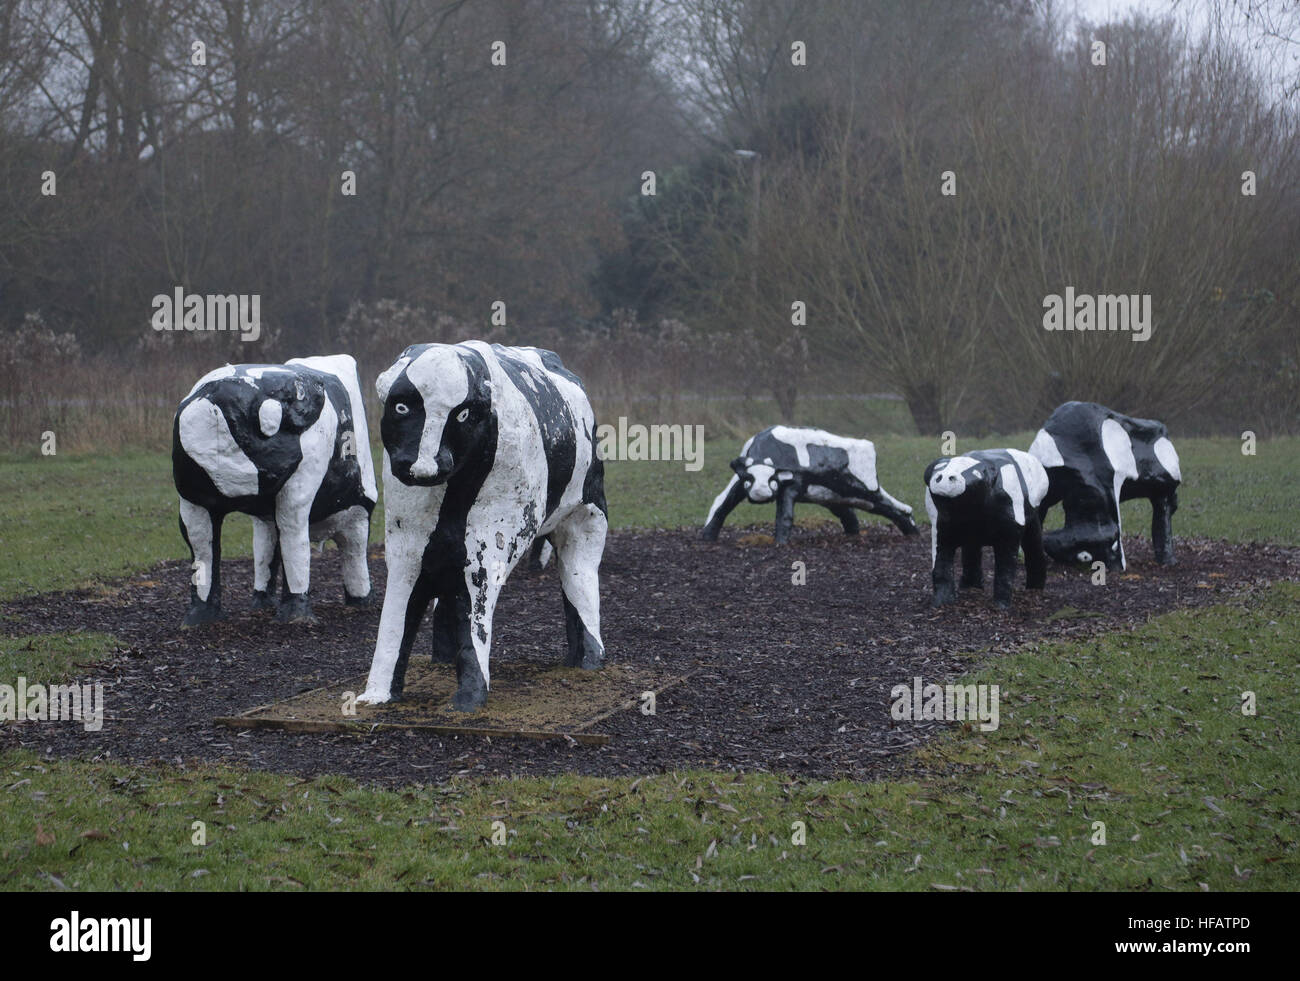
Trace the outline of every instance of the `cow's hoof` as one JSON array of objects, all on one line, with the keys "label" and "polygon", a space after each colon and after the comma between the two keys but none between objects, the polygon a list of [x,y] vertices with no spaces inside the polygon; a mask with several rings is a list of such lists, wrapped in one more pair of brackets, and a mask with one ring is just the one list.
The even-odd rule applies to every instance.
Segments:
[{"label": "cow's hoof", "polygon": [[899,529],[906,535],[910,536],[919,534],[919,529],[915,522],[910,521],[905,524],[898,525]]},{"label": "cow's hoof", "polygon": [[268,590],[254,590],[249,608],[254,611],[275,611],[279,605],[275,595]]},{"label": "cow's hoof", "polygon": [[370,705],[387,703],[393,700],[392,696],[386,692],[375,692],[369,690],[356,698],[357,704],[366,704]]},{"label": "cow's hoof", "polygon": [[181,627],[191,627],[218,620],[222,618],[222,611],[220,606],[206,603],[199,603],[191,606],[182,622]]},{"label": "cow's hoof", "polygon": [[1004,611],[1009,611],[1011,608],[1011,601],[1007,599],[995,599],[993,605],[998,609]]},{"label": "cow's hoof", "polygon": [[963,589],[983,590],[983,581],[962,581],[959,586]]},{"label": "cow's hoof", "polygon": [[282,599],[276,617],[277,622],[286,623],[316,623],[309,597],[305,594],[289,594],[286,598]]},{"label": "cow's hoof", "polygon": [[359,597],[348,594],[345,589],[345,605],[351,607],[356,607],[363,608],[371,606],[373,601],[373,591]]},{"label": "cow's hoof", "polygon": [[453,708],[460,712],[472,712],[484,706],[487,699],[487,690],[481,687],[458,690],[452,701]]}]

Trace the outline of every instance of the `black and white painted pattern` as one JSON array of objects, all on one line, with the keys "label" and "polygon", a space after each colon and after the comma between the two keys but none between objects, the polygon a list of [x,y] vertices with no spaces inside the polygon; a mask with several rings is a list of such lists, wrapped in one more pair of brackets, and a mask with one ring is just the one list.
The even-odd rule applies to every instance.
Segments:
[{"label": "black and white painted pattern", "polygon": [[846,438],[817,429],[776,426],[760,432],[745,443],[738,458],[730,463],[735,474],[713,503],[700,537],[715,541],[729,513],[746,498],[754,503],[776,502],[775,542],[786,543],[794,522],[794,504],[804,502],[815,503],[827,508],[839,519],[846,534],[856,534],[860,530],[855,508],[884,516],[906,534],[918,534],[911,508],[884,492],[877,480],[875,447],[870,440]]},{"label": "black and white painted pattern", "polygon": [[1040,507],[1040,519],[1054,503],[1061,502],[1065,513],[1064,528],[1045,533],[1045,548],[1055,561],[1067,564],[1103,561],[1108,569],[1124,569],[1127,565],[1122,539],[1120,502],[1142,497],[1151,500],[1153,549],[1159,564],[1174,564],[1171,518],[1177,507],[1181,473],[1179,459],[1164,424],[1156,420],[1129,417],[1095,403],[1071,401],[1058,407],[1040,430],[1028,451],[1046,467],[1050,488]]},{"label": "black and white painted pattern", "polygon": [[[190,626],[221,617],[220,539],[223,520],[232,511],[251,515],[254,522],[254,607],[277,608],[279,620],[310,620],[310,542],[333,538],[342,552],[345,599],[353,605],[369,601],[370,585],[366,557],[370,517],[378,498],[356,362],[348,355],[292,359],[284,365],[245,364],[224,366],[202,377],[180,404],[173,425],[173,476],[180,499],[180,527],[194,560],[190,606],[183,623]],[[283,590],[278,604],[273,589],[282,564]]]},{"label": "black and white painted pattern", "polygon": [[385,544],[388,578],[376,649],[362,703],[381,703],[401,694],[410,650],[427,608],[433,603],[433,657],[456,665],[459,682],[454,707],[468,712],[486,702],[493,615],[499,592],[511,570],[543,536],[554,551],[562,587],[568,645],[567,664],[598,668],[605,656],[599,629],[598,571],[607,530],[602,464],[594,449],[595,416],[579,379],[552,352],[526,347],[513,348],[473,341],[455,345],[412,345],[376,382],[384,406],[380,430],[384,446]]},{"label": "black and white painted pattern", "polygon": [[952,568],[957,547],[962,548],[962,588],[983,588],[982,547],[992,546],[995,560],[994,601],[1000,608],[1010,607],[1018,551],[1024,548],[1027,589],[1042,589],[1046,580],[1046,566],[1037,507],[1047,493],[1048,477],[1038,460],[1018,449],[998,449],[972,452],[935,461],[925,470],[926,506],[931,523],[933,607],[956,600]]}]

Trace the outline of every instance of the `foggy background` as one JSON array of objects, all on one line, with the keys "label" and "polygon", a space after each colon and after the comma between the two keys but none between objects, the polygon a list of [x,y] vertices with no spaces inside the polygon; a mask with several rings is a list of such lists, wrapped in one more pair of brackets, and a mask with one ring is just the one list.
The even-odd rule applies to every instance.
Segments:
[{"label": "foggy background", "polygon": [[[359,358],[364,390],[407,344],[475,338],[552,347],[585,378],[601,417],[625,412],[644,421],[708,423],[724,433],[805,418],[810,403],[830,397],[897,396],[897,431],[983,433],[1036,427],[1065,398],[1087,399],[1166,420],[1180,432],[1300,432],[1300,5],[1279,0],[1057,4],[994,0],[182,0],[0,0],[0,447],[28,452],[47,429],[72,449],[169,445],[173,407],[199,375],[220,364],[344,352]],[[1151,294],[1153,335],[1049,333],[1042,328],[1043,298],[1071,286],[1085,293]],[[261,295],[262,338],[152,330],[152,298],[179,286],[191,293]],[[954,172],[956,195],[939,194],[943,172]],[[1243,171],[1256,174],[1256,194],[1242,195]],[[794,302],[806,304],[806,324],[792,324]]]}]

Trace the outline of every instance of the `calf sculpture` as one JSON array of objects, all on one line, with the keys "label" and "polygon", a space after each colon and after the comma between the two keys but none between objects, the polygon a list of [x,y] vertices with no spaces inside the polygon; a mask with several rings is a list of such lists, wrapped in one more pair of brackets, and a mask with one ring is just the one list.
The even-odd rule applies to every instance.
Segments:
[{"label": "calf sculpture", "polygon": [[1028,451],[1045,466],[1050,486],[1038,510],[1042,520],[1051,506],[1061,501],[1065,515],[1064,527],[1044,534],[1046,551],[1053,559],[1064,564],[1103,561],[1108,569],[1125,569],[1127,564],[1122,541],[1120,503],[1135,498],[1149,498],[1152,508],[1152,542],[1157,563],[1169,565],[1175,563],[1171,518],[1178,506],[1177,494],[1181,479],[1179,459],[1163,422],[1129,417],[1097,404],[1073,401],[1059,406],[1040,430]]},{"label": "calf sculpture", "polygon": [[593,411],[580,381],[552,352],[473,341],[455,345],[412,345],[376,382],[384,406],[381,433],[384,446],[385,544],[388,577],[377,642],[366,689],[358,701],[379,704],[401,695],[410,651],[425,611],[433,602],[433,659],[456,664],[458,685],[453,707],[466,712],[485,704],[490,683],[489,660],[494,609],[505,578],[540,536],[552,545],[562,586],[567,637],[567,664],[597,669],[605,656],[599,630],[598,570],[607,530],[602,463],[595,452]]},{"label": "calf sculpture", "polygon": [[1021,450],[1003,449],[972,452],[935,461],[925,470],[926,506],[931,523],[933,607],[956,600],[952,567],[957,547],[962,549],[963,572],[961,583],[963,588],[982,588],[982,548],[992,545],[995,560],[994,603],[1004,609],[1010,606],[1017,553],[1024,548],[1027,589],[1042,589],[1045,583],[1046,566],[1037,507],[1047,492],[1048,480],[1041,463]]},{"label": "calf sculpture", "polygon": [[[223,519],[233,511],[254,517],[254,608],[277,609],[281,621],[311,620],[313,616],[309,597],[311,540],[335,539],[342,554],[345,598],[352,605],[367,603],[371,587],[366,559],[370,517],[378,497],[356,364],[349,355],[292,359],[284,365],[229,364],[202,377],[180,404],[173,425],[173,476],[180,499],[180,528],[193,559],[190,605],[182,625],[191,626],[221,617],[220,539]],[[282,562],[284,589],[278,605],[273,592]]]},{"label": "calf sculpture", "polygon": [[775,542],[787,543],[793,526],[795,502],[820,503],[839,519],[846,534],[858,534],[859,526],[855,508],[888,517],[904,534],[918,534],[911,508],[884,492],[877,479],[875,447],[869,440],[845,438],[821,430],[775,426],[758,433],[743,445],[740,456],[730,463],[735,474],[713,503],[700,537],[715,541],[729,513],[746,498],[755,504],[776,501]]}]

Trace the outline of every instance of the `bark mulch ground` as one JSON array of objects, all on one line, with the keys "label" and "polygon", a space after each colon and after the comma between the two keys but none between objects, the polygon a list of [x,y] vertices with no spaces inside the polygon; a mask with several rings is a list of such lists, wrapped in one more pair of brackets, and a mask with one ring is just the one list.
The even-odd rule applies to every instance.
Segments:
[{"label": "bark mulch ground", "polygon": [[[313,555],[313,592],[318,625],[282,625],[247,610],[252,563],[232,560],[223,564],[226,621],[192,630],[178,629],[188,594],[188,565],[177,561],[96,590],[35,596],[0,606],[8,634],[85,630],[109,632],[126,646],[110,659],[88,668],[82,680],[103,680],[107,718],[102,732],[90,733],[74,722],[0,725],[0,748],[26,747],[52,756],[168,764],[219,763],[306,775],[340,773],[383,785],[438,782],[455,775],[641,774],[696,767],[867,779],[903,772],[913,765],[907,752],[947,723],[893,723],[889,689],[916,676],[938,684],[1029,641],[1088,636],[1144,622],[1155,613],[1218,602],[1249,585],[1300,577],[1300,550],[1179,538],[1177,566],[1157,567],[1145,540],[1128,541],[1129,571],[1094,587],[1085,573],[1053,567],[1043,593],[1024,592],[1022,569],[1010,613],[992,607],[990,592],[964,592],[956,607],[929,610],[929,535],[904,539],[892,527],[870,524],[858,538],[800,529],[790,544],[779,548],[737,529],[708,545],[687,531],[612,533],[602,568],[603,633],[610,663],[693,677],[658,697],[655,716],[628,710],[594,727],[613,736],[606,746],[381,731],[360,735],[231,730],[211,721],[367,672],[380,608],[344,607],[337,551]],[[532,576],[517,571],[504,589],[495,620],[493,662],[559,663],[564,642],[561,600],[554,569]],[[370,561],[375,595],[382,597],[385,567],[377,552]],[[807,585],[792,585],[792,562],[805,563]],[[413,655],[428,657],[427,624]]]}]

